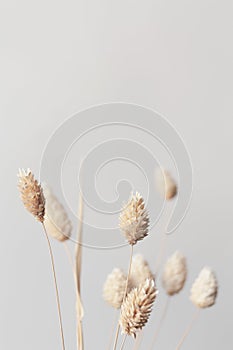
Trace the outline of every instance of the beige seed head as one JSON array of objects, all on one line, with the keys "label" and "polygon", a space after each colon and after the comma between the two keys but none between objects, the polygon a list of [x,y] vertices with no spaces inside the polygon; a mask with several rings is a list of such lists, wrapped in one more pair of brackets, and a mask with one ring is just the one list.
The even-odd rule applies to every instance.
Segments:
[{"label": "beige seed head", "polygon": [[43,185],[44,196],[46,200],[45,209],[45,216],[44,223],[46,230],[50,236],[62,242],[66,240],[71,236],[72,228],[72,224],[62,204],[58,200],[51,190],[47,185]]},{"label": "beige seed head", "polygon": [[191,291],[190,299],[193,303],[195,305],[200,308],[206,308],[211,306],[215,304],[216,299],[218,291],[218,285],[216,277],[214,273],[210,268],[206,267],[201,270],[201,271],[199,275],[193,284]]},{"label": "beige seed head", "polygon": [[177,193],[177,185],[173,178],[171,177],[170,173],[166,170],[157,169],[159,170],[157,171],[156,172],[156,186],[162,197],[165,197],[166,200],[169,200],[175,197]]},{"label": "beige seed head", "polygon": [[128,294],[121,307],[121,313],[119,322],[122,329],[122,333],[133,336],[135,338],[138,331],[139,331],[145,326],[148,321],[152,308],[154,302],[157,294],[158,293],[155,287],[154,281],[147,279],[145,283],[131,290],[132,291]]},{"label": "beige seed head", "polygon": [[148,213],[145,207],[144,201],[142,197],[138,192],[136,195],[132,195],[127,204],[124,205],[119,219],[119,225],[122,232],[128,241],[129,244],[132,245],[136,244],[140,240],[141,240],[148,235],[149,219]]},{"label": "beige seed head", "polygon": [[[123,271],[117,268],[115,268],[107,277],[107,278],[104,284],[103,291],[103,297],[106,302],[116,309],[118,309],[121,307],[124,296],[127,281],[127,277]],[[131,289],[130,284],[128,287],[128,291]]]},{"label": "beige seed head", "polygon": [[18,188],[20,192],[21,199],[26,209],[35,217],[37,221],[42,222],[44,221],[45,209],[45,201],[43,193],[41,186],[35,178],[30,169],[25,170],[23,169],[19,169],[18,178],[19,178],[18,183]]},{"label": "beige seed head", "polygon": [[134,288],[134,287],[138,287],[141,283],[142,284],[148,279],[154,280],[154,276],[151,270],[150,269],[148,262],[144,259],[142,255],[138,254],[133,256],[132,261],[130,277],[131,286]]},{"label": "beige seed head", "polygon": [[181,291],[185,283],[187,276],[187,272],[186,259],[181,253],[177,251],[169,258],[165,265],[162,276],[162,282],[163,286],[166,291],[167,294],[171,296]]}]

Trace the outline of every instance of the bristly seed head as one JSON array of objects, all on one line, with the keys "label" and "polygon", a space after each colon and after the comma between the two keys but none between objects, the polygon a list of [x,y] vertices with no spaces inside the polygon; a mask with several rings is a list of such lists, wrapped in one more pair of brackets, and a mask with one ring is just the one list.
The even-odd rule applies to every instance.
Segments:
[{"label": "bristly seed head", "polygon": [[129,200],[127,204],[124,205],[119,219],[119,225],[122,232],[125,237],[130,245],[134,245],[148,235],[149,222],[149,218],[147,210],[146,210],[144,201],[142,197],[138,192],[136,195],[132,195]]},{"label": "bristly seed head", "polygon": [[38,221],[43,223],[44,219],[45,211],[45,199],[43,193],[42,187],[41,186],[35,178],[30,169],[25,170],[23,169],[19,169],[18,179],[19,178],[18,184],[18,188],[20,192],[21,196],[21,199],[25,207]]},{"label": "bristly seed head", "polygon": [[132,291],[128,294],[121,307],[121,313],[119,323],[122,329],[122,333],[132,336],[135,338],[138,331],[139,331],[145,326],[148,321],[152,308],[154,302],[158,293],[155,287],[154,280],[147,279],[145,283],[131,290]]}]

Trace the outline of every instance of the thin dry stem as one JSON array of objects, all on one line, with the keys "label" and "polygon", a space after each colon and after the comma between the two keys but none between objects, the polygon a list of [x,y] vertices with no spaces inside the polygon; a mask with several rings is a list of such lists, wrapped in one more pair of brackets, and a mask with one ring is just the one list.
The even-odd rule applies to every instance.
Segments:
[{"label": "thin dry stem", "polygon": [[121,350],[123,350],[127,337],[127,334],[126,334],[123,339],[120,349]]},{"label": "thin dry stem", "polygon": [[56,294],[56,298],[58,311],[60,327],[61,336],[62,344],[62,349],[65,350],[64,332],[63,330],[62,319],[60,301],[58,288],[57,281],[55,267],[54,259],[51,245],[44,223],[42,223],[42,224],[44,231],[48,244],[49,251],[51,260],[52,269],[54,281]]},{"label": "thin dry stem", "polygon": [[82,251],[82,242],[83,220],[83,199],[81,194],[80,192],[79,208],[79,212],[78,214],[79,220],[77,236],[77,242],[75,252],[75,276],[77,295],[77,342],[78,350],[83,350],[84,348],[83,333],[82,323],[83,313],[83,308],[81,298],[81,273]]},{"label": "thin dry stem", "polygon": [[115,315],[111,329],[111,331],[108,345],[107,350],[110,350],[111,348],[112,343],[115,329],[116,326],[115,326],[118,319],[118,315],[117,311],[115,311]]},{"label": "thin dry stem", "polygon": [[184,333],[181,338],[175,350],[180,350],[180,349],[188,335],[189,335],[194,325],[194,324],[198,317],[200,312],[200,309],[197,309],[193,316],[193,317],[190,323],[184,332]]},{"label": "thin dry stem", "polygon": [[71,266],[72,270],[73,273],[74,269],[74,263],[72,255],[69,247],[66,241],[63,242],[63,243],[66,254],[68,258],[68,260]]},{"label": "thin dry stem", "polygon": [[160,319],[159,323],[155,332],[154,335],[151,345],[151,348],[150,349],[152,350],[156,342],[160,331],[163,323],[167,314],[168,309],[170,302],[170,296],[167,296],[165,305],[164,306],[161,318]]},{"label": "thin dry stem", "polygon": [[[133,251],[133,247],[135,246],[131,245],[131,249],[129,265],[128,271],[127,278],[126,286],[123,300],[123,302],[127,294],[127,292],[129,281],[131,269],[132,263]],[[113,350],[116,350],[118,338],[120,329],[120,325],[118,321],[118,324],[116,332],[115,339],[114,343]]]}]

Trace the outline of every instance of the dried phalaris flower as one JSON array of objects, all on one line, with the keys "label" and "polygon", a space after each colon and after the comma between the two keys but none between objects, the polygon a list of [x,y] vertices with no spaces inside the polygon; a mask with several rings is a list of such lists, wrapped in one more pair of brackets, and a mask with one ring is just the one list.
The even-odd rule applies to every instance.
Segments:
[{"label": "dried phalaris flower", "polygon": [[132,195],[127,204],[125,204],[120,215],[119,221],[120,221],[119,225],[122,232],[128,241],[129,245],[134,245],[140,240],[141,240],[148,235],[149,219],[148,213],[145,207],[145,203],[142,197],[138,192],[136,195]]},{"label": "dried phalaris flower", "polygon": [[132,259],[132,263],[130,275],[130,281],[132,288],[137,287],[148,279],[154,280],[154,276],[150,268],[148,263],[143,257],[141,254],[135,254]]},{"label": "dried phalaris flower", "polygon": [[119,323],[122,329],[122,333],[132,336],[135,338],[138,331],[144,327],[148,321],[152,308],[154,302],[156,298],[157,293],[158,293],[155,287],[155,284],[153,280],[147,279],[144,284],[140,285],[140,286],[133,289],[131,291],[123,302],[121,308],[121,313]]},{"label": "dried phalaris flower", "polygon": [[[104,284],[103,291],[103,297],[105,301],[115,308],[118,309],[121,307],[125,292],[127,280],[127,276],[125,274],[121,269],[115,268],[107,277],[107,278]],[[128,285],[128,291],[131,289],[130,285]]]},{"label": "dried phalaris flower", "polygon": [[200,308],[206,308],[211,306],[215,304],[216,299],[218,291],[218,285],[216,277],[214,273],[210,268],[206,267],[204,267],[201,271],[199,275],[196,280],[195,280],[191,289],[191,293],[190,298],[194,305],[195,305]]},{"label": "dried phalaris flower", "polygon": [[165,196],[165,200],[169,200],[175,197],[177,193],[177,185],[173,178],[172,178],[170,174],[167,170],[163,170],[159,169],[160,170],[156,171],[156,185],[158,190],[163,197]]},{"label": "dried phalaris flower", "polygon": [[165,289],[167,294],[171,296],[181,291],[185,283],[187,276],[187,272],[186,259],[180,252],[176,251],[168,260],[165,265],[163,272],[162,279],[163,286]]},{"label": "dried phalaris flower", "polygon": [[19,169],[18,177],[19,179],[18,184],[18,188],[20,192],[22,201],[25,207],[39,222],[43,222],[44,221],[45,209],[45,199],[43,194],[43,190],[41,186],[35,178],[30,169],[25,170],[23,169]]},{"label": "dried phalaris flower", "polygon": [[68,216],[62,204],[61,204],[48,186],[44,184],[43,187],[44,195],[46,200],[45,207],[45,216],[44,223],[46,230],[50,236],[62,242],[66,240],[70,237],[72,230],[72,224],[68,217]]}]

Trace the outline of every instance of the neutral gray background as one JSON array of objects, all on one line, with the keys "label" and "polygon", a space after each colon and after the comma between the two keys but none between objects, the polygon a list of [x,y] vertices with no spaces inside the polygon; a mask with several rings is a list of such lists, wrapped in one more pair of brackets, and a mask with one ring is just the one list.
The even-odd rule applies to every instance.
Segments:
[{"label": "neutral gray background", "polygon": [[[232,20],[233,10],[231,1],[161,1],[37,1],[0,1],[0,66],[1,160],[1,215],[0,276],[1,280],[0,299],[0,348],[6,350],[17,349],[60,349],[57,316],[48,252],[41,229],[21,206],[16,187],[16,174],[18,167],[31,167],[38,175],[40,160],[45,144],[57,126],[72,114],[91,105],[112,101],[130,102],[150,107],[165,115],[181,134],[191,155],[194,171],[194,188],[192,204],[188,215],[175,234],[169,238],[167,255],[178,248],[187,255],[189,263],[189,277],[185,291],[174,299],[157,343],[157,348],[163,350],[173,350],[186,325],[191,319],[194,309],[188,299],[190,284],[202,266],[208,264],[216,271],[220,286],[219,298],[216,306],[203,312],[183,348],[191,350],[204,350],[231,349],[233,344],[232,327],[232,256],[232,117],[232,55]],[[84,325],[86,349],[106,348],[114,314],[101,300],[101,288],[106,275],[116,264],[126,269],[128,257],[128,248],[117,250],[104,251],[84,249],[83,294],[85,309]],[[62,301],[67,350],[75,349],[75,324],[74,295],[70,268],[61,245],[53,241]],[[158,234],[150,237],[137,247],[154,265],[158,251],[162,230],[158,225]],[[160,299],[145,337],[149,344],[165,300],[161,289]]]}]

